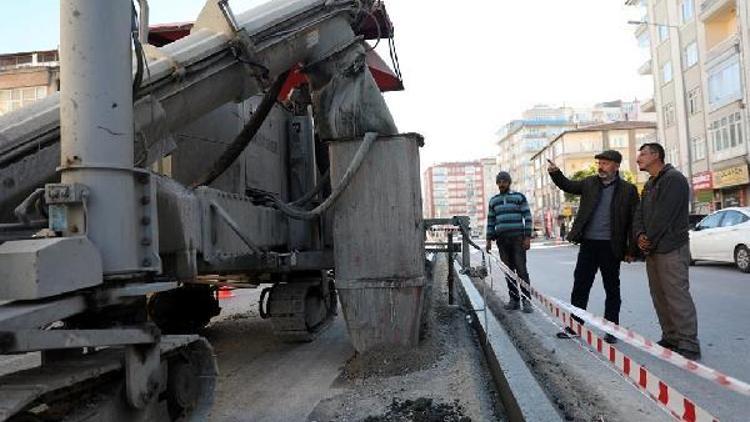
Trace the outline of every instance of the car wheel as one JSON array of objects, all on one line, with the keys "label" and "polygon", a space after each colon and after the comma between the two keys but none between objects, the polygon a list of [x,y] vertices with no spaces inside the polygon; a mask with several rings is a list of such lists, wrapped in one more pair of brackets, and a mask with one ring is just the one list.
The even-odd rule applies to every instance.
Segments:
[{"label": "car wheel", "polygon": [[737,266],[741,271],[746,273],[750,273],[750,251],[745,245],[741,245],[736,248],[734,256],[734,261]]}]

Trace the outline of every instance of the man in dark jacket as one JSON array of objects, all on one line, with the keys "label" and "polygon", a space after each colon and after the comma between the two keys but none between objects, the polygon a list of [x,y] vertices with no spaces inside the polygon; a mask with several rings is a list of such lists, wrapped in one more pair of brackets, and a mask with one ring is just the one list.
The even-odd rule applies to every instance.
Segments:
[{"label": "man in dark jacket", "polygon": [[637,239],[639,248],[646,254],[646,265],[652,299],[662,330],[662,338],[657,344],[673,350],[689,359],[697,360],[701,358],[700,346],[697,336],[697,318],[695,306],[689,291],[689,264],[690,258],[688,229],[689,225],[688,217],[690,194],[690,188],[686,178],[671,165],[664,162],[665,153],[661,145],[654,143],[648,143],[641,146],[637,161],[640,169],[649,173],[651,177],[645,185],[639,205],[634,218],[634,233]]},{"label": "man in dark jacket", "polygon": [[[530,247],[531,233],[533,225],[530,209],[526,198],[523,194],[509,190],[512,182],[509,172],[501,171],[496,175],[496,183],[500,192],[491,198],[488,212],[486,238],[486,251],[491,252],[492,242],[496,240],[501,260],[512,270],[515,270],[520,278],[529,283],[529,277],[526,264],[526,252]],[[521,299],[515,281],[506,276],[510,299],[505,309],[510,311],[520,309]],[[527,300],[523,299],[523,311],[527,313],[533,312],[533,307]],[[527,289],[522,286],[522,291],[525,297],[530,297]]]},{"label": "man in dark jacket", "polygon": [[[573,181],[566,178],[553,162],[549,162],[548,171],[553,182],[565,192],[581,196],[579,209],[567,239],[580,245],[575,271],[571,302],[576,307],[586,309],[596,272],[600,270],[606,295],[605,306],[605,319],[619,325],[619,314],[621,302],[619,273],[621,261],[631,262],[637,250],[632,235],[632,217],[638,202],[638,195],[636,187],[619,176],[619,167],[623,157],[618,151],[608,150],[594,156],[597,160],[598,174],[578,181]],[[557,334],[561,338],[568,338],[576,333],[567,326],[565,331]],[[610,343],[616,342],[616,337],[607,334],[604,339]],[[577,321],[582,322],[579,318],[574,317]]]}]

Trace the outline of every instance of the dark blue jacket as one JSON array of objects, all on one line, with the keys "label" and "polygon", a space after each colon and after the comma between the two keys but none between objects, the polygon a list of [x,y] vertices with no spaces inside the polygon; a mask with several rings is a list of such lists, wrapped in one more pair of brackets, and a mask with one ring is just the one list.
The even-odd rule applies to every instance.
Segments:
[{"label": "dark blue jacket", "polygon": [[496,240],[502,237],[515,237],[520,236],[531,237],[533,225],[531,212],[526,197],[522,194],[518,192],[509,191],[506,193],[499,193],[490,199],[487,220],[487,240]]}]

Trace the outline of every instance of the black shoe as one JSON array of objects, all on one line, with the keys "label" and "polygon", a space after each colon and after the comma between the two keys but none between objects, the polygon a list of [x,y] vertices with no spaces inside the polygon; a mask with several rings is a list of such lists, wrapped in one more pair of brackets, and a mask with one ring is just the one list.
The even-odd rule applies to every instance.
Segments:
[{"label": "black shoe", "polygon": [[534,312],[533,306],[532,303],[526,300],[523,301],[522,311],[525,313],[530,314]]},{"label": "black shoe", "polygon": [[664,339],[662,339],[657,342],[657,344],[660,346],[666,349],[673,350],[673,352],[676,348],[676,345]]},{"label": "black shoe", "polygon": [[565,327],[564,331],[556,333],[557,338],[564,339],[568,339],[572,338],[579,337],[579,336],[575,331],[568,327]]},{"label": "black shoe", "polygon": [[674,351],[687,359],[691,360],[696,361],[701,359],[701,353],[700,351],[696,351],[678,348],[675,348]]},{"label": "black shoe", "polygon": [[614,336],[608,333],[604,336],[604,341],[608,343],[609,344],[616,344],[618,341],[618,339]]},{"label": "black shoe", "polygon": [[510,299],[509,301],[504,307],[505,310],[510,311],[519,310],[520,308],[520,304],[519,300]]}]

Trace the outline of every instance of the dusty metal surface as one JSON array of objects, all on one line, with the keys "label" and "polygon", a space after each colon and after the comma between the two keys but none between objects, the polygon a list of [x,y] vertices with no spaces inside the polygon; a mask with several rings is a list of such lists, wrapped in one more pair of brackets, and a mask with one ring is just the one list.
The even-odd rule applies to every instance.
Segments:
[{"label": "dusty metal surface", "polygon": [[[56,392],[71,390],[80,393],[98,385],[108,385],[111,380],[107,375],[114,374],[123,367],[123,348],[111,348],[96,353],[47,362],[41,366],[5,375],[0,380],[0,420],[4,420],[41,398],[46,396],[54,398]],[[121,403],[120,395],[114,394],[112,403],[102,405],[94,399],[90,404],[70,402],[72,406],[82,405],[81,409],[73,413],[69,420],[162,420],[166,415],[166,409],[149,408],[140,413],[129,409]],[[194,350],[198,354],[210,357],[211,349],[205,340],[199,340],[197,336],[167,336],[160,341],[159,352],[164,357],[178,349],[189,346],[184,352],[189,355]],[[213,398],[213,385],[217,370],[214,363],[204,360],[196,363],[203,383],[200,387],[203,395],[198,404],[199,416],[207,413]],[[98,392],[103,395],[108,395],[110,386]]]},{"label": "dusty metal surface", "polygon": [[97,285],[102,283],[102,265],[99,252],[87,237],[80,237],[20,240],[3,243],[0,248],[0,300],[25,300],[45,298]]},{"label": "dusty metal surface", "polygon": [[[391,344],[415,346],[418,341],[419,321],[423,300],[424,272],[424,245],[418,159],[418,138],[406,136],[380,138],[373,144],[367,157],[336,205],[334,219],[334,248],[337,284],[340,294],[344,316],[348,324],[350,336],[357,351],[363,351],[380,344]],[[331,142],[331,176],[333,181],[339,180],[359,147],[359,142],[353,141]]]}]

